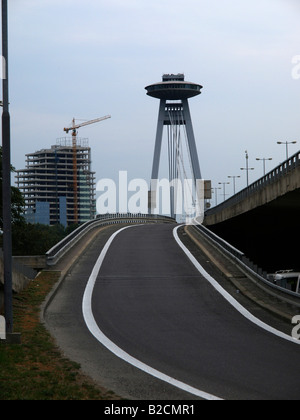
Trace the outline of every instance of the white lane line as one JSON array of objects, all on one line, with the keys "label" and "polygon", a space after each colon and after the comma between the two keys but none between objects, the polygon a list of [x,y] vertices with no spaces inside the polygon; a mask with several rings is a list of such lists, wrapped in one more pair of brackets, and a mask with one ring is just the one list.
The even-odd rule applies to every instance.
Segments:
[{"label": "white lane line", "polygon": [[178,229],[182,226],[179,226],[174,229],[173,233],[174,237],[178,244],[203,277],[207,279],[210,284],[240,313],[246,318],[261,328],[279,337],[295,344],[300,345],[300,341],[295,339],[291,336],[285,334],[263,322],[254,316],[248,311],[238,302],[224,289],[220,285],[213,277],[209,275],[196,259],[191,253],[184,245],[180,239],[178,235]]},{"label": "white lane line", "polygon": [[83,317],[88,328],[91,333],[101,344],[118,357],[128,363],[142,371],[158,379],[186,392],[206,400],[222,400],[215,396],[194,388],[171,377],[162,373],[138,360],[131,356],[116,345],[106,336],[103,333],[98,326],[94,318],[92,310],[92,297],[95,284],[105,257],[112,243],[116,236],[126,229],[133,227],[131,226],[118,230],[115,234],[114,233],[107,243],[101,253],[94,267],[86,287],[82,304]]}]

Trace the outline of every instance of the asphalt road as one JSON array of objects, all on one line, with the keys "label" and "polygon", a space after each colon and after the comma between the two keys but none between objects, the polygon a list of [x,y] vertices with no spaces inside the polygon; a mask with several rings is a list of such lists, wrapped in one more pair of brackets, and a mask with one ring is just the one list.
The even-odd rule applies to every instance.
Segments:
[{"label": "asphalt road", "polygon": [[249,321],[237,312],[198,272],[175,242],[172,233],[174,226],[162,225],[131,228],[120,233],[113,242],[102,265],[94,290],[92,301],[92,307],[95,319],[100,329],[112,342],[132,356],[153,368],[196,388],[225,399],[230,398],[299,399],[300,391],[300,347],[277,337],[263,330]]},{"label": "asphalt road", "polygon": [[[230,305],[201,275],[179,247],[173,237],[173,225],[151,225],[133,227],[123,231],[113,241],[102,264],[92,295],[92,310],[96,323],[105,336],[126,353],[154,369],[194,388],[224,399],[300,399],[300,346],[268,333],[245,318]],[[105,386],[109,386],[124,397],[135,399],[188,399],[194,397],[140,371],[114,356],[92,337],[83,320],[79,308],[88,278],[103,245],[96,242],[82,257],[62,286],[59,292],[47,310],[46,317],[47,324],[68,356],[82,364],[84,370]]]}]

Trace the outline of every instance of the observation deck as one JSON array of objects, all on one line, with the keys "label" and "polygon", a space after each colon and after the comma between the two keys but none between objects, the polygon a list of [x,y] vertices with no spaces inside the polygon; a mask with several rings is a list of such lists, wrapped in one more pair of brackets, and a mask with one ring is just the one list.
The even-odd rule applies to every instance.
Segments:
[{"label": "observation deck", "polygon": [[200,95],[201,93],[202,86],[198,84],[190,82],[184,80],[184,75],[181,74],[177,75],[163,75],[163,81],[161,82],[150,85],[145,88],[147,91],[147,95],[158,99],[167,100],[183,100],[191,98]]}]

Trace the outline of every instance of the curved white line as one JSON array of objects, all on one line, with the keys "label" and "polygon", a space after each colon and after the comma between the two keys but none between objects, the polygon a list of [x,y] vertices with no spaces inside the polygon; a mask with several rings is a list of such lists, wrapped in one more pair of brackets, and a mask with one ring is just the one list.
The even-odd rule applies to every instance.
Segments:
[{"label": "curved white line", "polygon": [[174,237],[178,244],[196,268],[200,273],[230,304],[240,313],[246,318],[261,328],[281,338],[291,342],[295,344],[300,345],[300,341],[295,339],[291,336],[285,334],[263,322],[254,316],[248,311],[239,303],[224,289],[220,285],[213,277],[209,275],[196,259],[191,253],[184,245],[181,241],[178,235],[178,229],[182,226],[177,226],[173,231]]},{"label": "curved white line", "polygon": [[82,306],[83,316],[88,329],[97,340],[110,351],[118,357],[142,371],[152,376],[186,392],[204,399],[207,400],[221,400],[220,398],[192,387],[177,380],[154,369],[131,356],[116,345],[107,337],[103,333],[98,326],[94,318],[92,310],[92,296],[95,284],[105,257],[112,243],[116,236],[126,229],[127,229],[133,226],[129,226],[118,231],[114,234],[112,236],[107,243],[101,253],[94,267],[86,287],[83,299]]}]

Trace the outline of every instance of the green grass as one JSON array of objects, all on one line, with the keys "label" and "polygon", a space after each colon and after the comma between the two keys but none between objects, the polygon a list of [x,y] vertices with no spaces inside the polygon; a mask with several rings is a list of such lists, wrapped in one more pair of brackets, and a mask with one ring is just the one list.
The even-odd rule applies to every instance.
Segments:
[{"label": "green grass", "polygon": [[22,345],[9,345],[0,340],[0,400],[120,400],[113,392],[102,389],[81,373],[79,364],[73,362],[63,357],[47,330],[39,321],[40,307],[45,298],[59,278],[59,272],[43,272],[25,291],[14,297],[14,331],[22,333]]}]

